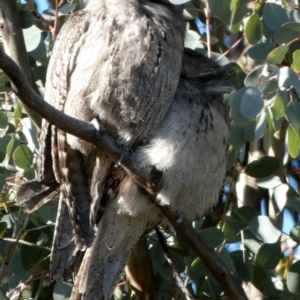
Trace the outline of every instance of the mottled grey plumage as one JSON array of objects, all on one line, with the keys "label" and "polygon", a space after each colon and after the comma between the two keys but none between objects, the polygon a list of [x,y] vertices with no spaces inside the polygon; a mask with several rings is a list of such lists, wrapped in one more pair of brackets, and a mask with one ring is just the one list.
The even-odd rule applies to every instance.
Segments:
[{"label": "mottled grey plumage", "polygon": [[[49,67],[47,82],[46,100],[59,109],[70,115],[89,122],[96,119],[122,145],[132,147],[135,160],[141,169],[154,166],[162,172],[162,188],[158,196],[159,201],[191,219],[197,214],[202,214],[216,202],[225,171],[225,157],[228,140],[227,112],[222,102],[222,95],[232,89],[223,70],[204,56],[188,50],[182,60],[184,23],[181,16],[181,8],[171,5],[165,0],[101,0],[90,0],[85,9],[73,15],[65,25],[58,38]],[[88,144],[69,135],[44,122],[44,130],[41,136],[40,172],[37,192],[39,200],[44,193],[52,193],[60,185],[61,195],[51,259],[51,279],[68,279],[77,264],[78,270],[71,299],[108,299],[114,289],[119,274],[124,267],[130,251],[136,242],[164,219],[158,207],[152,203],[149,197],[123,169],[117,167],[100,151]],[[79,248],[83,251],[87,245],[81,265]],[[35,188],[36,182],[28,185],[31,189]],[[23,192],[22,202],[28,200]],[[26,196],[36,194],[32,190]]]}]

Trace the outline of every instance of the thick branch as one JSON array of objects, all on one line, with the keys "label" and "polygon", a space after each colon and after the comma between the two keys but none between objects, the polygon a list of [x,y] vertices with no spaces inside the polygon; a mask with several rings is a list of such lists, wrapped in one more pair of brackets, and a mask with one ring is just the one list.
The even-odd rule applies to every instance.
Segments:
[{"label": "thick branch", "polygon": [[[152,196],[153,201],[155,201],[158,190],[157,186],[151,182],[151,167],[147,168],[147,172],[135,168],[130,156],[130,149],[121,150],[115,140],[102,130],[96,130],[92,124],[81,121],[66,115],[60,111],[57,110],[43,100],[43,98],[33,91],[19,68],[4,52],[0,51],[0,66],[11,80],[13,90],[22,101],[48,121],[64,131],[88,142],[105,152],[111,159],[118,162],[122,156],[122,166],[133,176],[137,183],[146,189]],[[175,229],[179,237],[187,243],[187,244],[203,262],[215,277],[230,299],[235,300],[242,300],[247,298],[243,290],[238,282],[230,273],[225,265],[215,253],[199,236],[195,231],[190,223],[183,217],[172,213],[167,206],[160,207]]]}]

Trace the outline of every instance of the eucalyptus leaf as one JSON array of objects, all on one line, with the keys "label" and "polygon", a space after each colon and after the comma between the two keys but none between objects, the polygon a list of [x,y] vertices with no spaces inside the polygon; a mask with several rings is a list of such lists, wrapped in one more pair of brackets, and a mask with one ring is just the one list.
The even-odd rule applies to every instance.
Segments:
[{"label": "eucalyptus leaf", "polygon": [[232,258],[233,263],[235,267],[235,269],[239,277],[244,281],[248,282],[253,280],[253,269],[251,261],[251,259],[249,251],[243,251],[239,250],[230,253]]},{"label": "eucalyptus leaf", "polygon": [[263,42],[255,45],[250,48],[249,49],[247,52],[248,56],[256,60],[265,60],[270,52],[274,49],[275,49],[275,43],[269,42]]},{"label": "eucalyptus leaf", "polygon": [[230,142],[236,149],[240,149],[241,148],[245,145],[246,141],[243,136],[243,132],[244,128],[243,125],[241,125],[233,123],[231,126],[230,131]]},{"label": "eucalyptus leaf", "polygon": [[263,17],[264,21],[271,30],[275,31],[279,30],[282,25],[290,20],[288,15],[285,9],[280,5],[273,3],[265,3],[263,11]]},{"label": "eucalyptus leaf", "polygon": [[23,29],[25,29],[31,27],[37,20],[37,18],[31,12],[24,10],[20,10],[20,15],[21,25]]},{"label": "eucalyptus leaf", "polygon": [[40,29],[39,29],[35,26],[31,26],[30,28],[26,29],[23,30],[23,32],[25,40],[26,48],[28,52],[35,50],[37,48],[41,41],[42,37]]},{"label": "eucalyptus leaf", "polygon": [[277,31],[276,31],[274,36],[276,43],[281,44],[288,43],[295,39],[299,37],[300,33],[300,24],[297,22],[287,22],[289,23],[284,22],[287,24],[283,24],[283,26]]},{"label": "eucalyptus leaf", "polygon": [[287,53],[289,49],[289,47],[288,45],[284,45],[276,48],[269,53],[266,59],[265,63],[274,64],[274,65],[279,64],[283,61],[285,56]]},{"label": "eucalyptus leaf", "polygon": [[299,138],[300,134],[300,103],[298,102],[291,102],[287,107],[286,112],[286,116],[291,125],[295,131],[295,132]]},{"label": "eucalyptus leaf", "polygon": [[260,240],[265,243],[273,243],[277,242],[281,234],[281,230],[280,232],[273,224],[269,217],[265,216],[258,216],[250,221],[249,225],[247,226],[247,230],[248,230],[253,234]]},{"label": "eucalyptus leaf", "polygon": [[266,177],[272,174],[277,170],[280,165],[280,163],[278,159],[274,157],[269,156],[265,156],[248,164],[245,169],[244,172],[248,175],[257,178],[261,178]]},{"label": "eucalyptus leaf", "polygon": [[261,111],[264,106],[264,102],[258,89],[254,87],[248,87],[250,88],[245,88],[244,92],[242,95],[240,110],[243,117],[247,119],[250,119],[257,116],[257,114]]},{"label": "eucalyptus leaf", "polygon": [[299,72],[300,70],[300,50],[297,50],[293,52],[293,62],[291,66],[291,68],[294,70],[292,71]]},{"label": "eucalyptus leaf", "polygon": [[262,111],[258,118],[258,119],[255,130],[255,138],[258,139],[262,138],[263,135],[267,127],[267,114],[263,111]]},{"label": "eucalyptus leaf", "polygon": [[295,89],[299,97],[300,97],[300,88],[299,79],[297,75],[293,70],[288,67],[282,67],[279,71],[277,75],[277,79],[279,88],[284,89],[288,89],[292,87]]},{"label": "eucalyptus leaf", "polygon": [[207,228],[198,232],[199,236],[205,240],[212,248],[215,248],[222,244],[223,240],[224,240],[224,236],[223,232],[219,229],[215,227],[209,227],[211,228]]},{"label": "eucalyptus leaf", "polygon": [[263,32],[263,26],[259,16],[255,13],[253,13],[249,18],[245,28],[245,34],[246,38],[250,44],[255,44],[259,42],[261,40]]},{"label": "eucalyptus leaf", "polygon": [[268,244],[263,244],[259,249],[255,257],[255,263],[266,269],[275,269],[275,268],[278,264],[281,257],[281,243],[279,242],[274,242],[276,243]]},{"label": "eucalyptus leaf", "polygon": [[257,123],[256,119],[251,119],[247,121],[244,127],[244,129],[243,136],[246,141],[249,142],[253,141],[255,138],[255,131]]},{"label": "eucalyptus leaf", "polygon": [[192,263],[188,270],[188,274],[191,279],[193,280],[197,280],[203,277],[205,277],[208,271],[204,264],[203,263],[199,258],[196,258]]},{"label": "eucalyptus leaf", "polygon": [[0,127],[1,129],[5,129],[8,125],[8,118],[6,114],[0,109]]},{"label": "eucalyptus leaf", "polygon": [[298,134],[296,133],[294,128],[289,124],[287,132],[287,146],[289,154],[294,159],[298,157],[300,148],[300,139]]},{"label": "eucalyptus leaf", "polygon": [[232,218],[225,222],[222,228],[222,230],[226,238],[227,242],[236,242],[238,236],[241,230],[245,229],[248,225],[250,221],[254,218],[258,216],[258,212],[252,207],[248,206],[244,206],[239,208],[234,212]]},{"label": "eucalyptus leaf", "polygon": [[276,95],[273,108],[272,109],[274,118],[277,120],[285,116],[286,112],[286,108],[288,104],[288,94],[286,90],[279,90],[277,94]]}]

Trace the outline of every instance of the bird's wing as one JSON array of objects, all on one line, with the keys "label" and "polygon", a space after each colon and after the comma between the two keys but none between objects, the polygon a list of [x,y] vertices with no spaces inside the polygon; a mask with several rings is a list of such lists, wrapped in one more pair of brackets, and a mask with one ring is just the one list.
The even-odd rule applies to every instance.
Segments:
[{"label": "bird's wing", "polygon": [[69,215],[68,208],[65,202],[64,202],[61,194],[59,202],[57,218],[54,235],[54,237],[51,254],[50,273],[50,280],[67,280],[71,278],[80,252],[76,246],[74,240],[73,229],[71,221]]}]

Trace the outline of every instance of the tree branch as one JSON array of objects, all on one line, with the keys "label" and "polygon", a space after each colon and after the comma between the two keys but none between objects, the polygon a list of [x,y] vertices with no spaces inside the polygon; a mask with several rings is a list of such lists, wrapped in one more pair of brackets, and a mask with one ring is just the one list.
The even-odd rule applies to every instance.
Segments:
[{"label": "tree branch", "polygon": [[[43,100],[43,98],[34,91],[30,86],[19,68],[4,52],[0,51],[0,66],[11,80],[12,85],[12,89],[16,94],[25,104],[51,123],[60,129],[92,144],[103,151],[114,161],[121,164],[126,171],[130,174],[139,185],[146,189],[151,196],[153,201],[156,201],[156,196],[159,190],[158,184],[151,182],[151,174],[152,170],[151,166],[145,170],[141,170],[135,167],[130,155],[130,149],[121,149],[113,138],[108,135],[103,129],[97,130],[93,125],[71,117],[56,109]],[[169,207],[165,206],[159,206],[176,231],[179,237],[187,243],[187,244],[203,262],[215,277],[220,285],[231,300],[246,300],[247,298],[240,284],[230,273],[223,262],[195,231],[192,226],[184,217],[170,211]]]},{"label": "tree branch", "polygon": [[[4,49],[16,63],[20,68],[27,79],[31,87],[38,93],[38,90],[30,67],[29,58],[26,50],[24,38],[22,30],[20,16],[19,11],[16,0],[0,0],[0,31],[3,38]],[[24,107],[30,117],[36,125],[39,129],[41,125],[41,118],[36,112],[31,110],[25,105]]]}]

